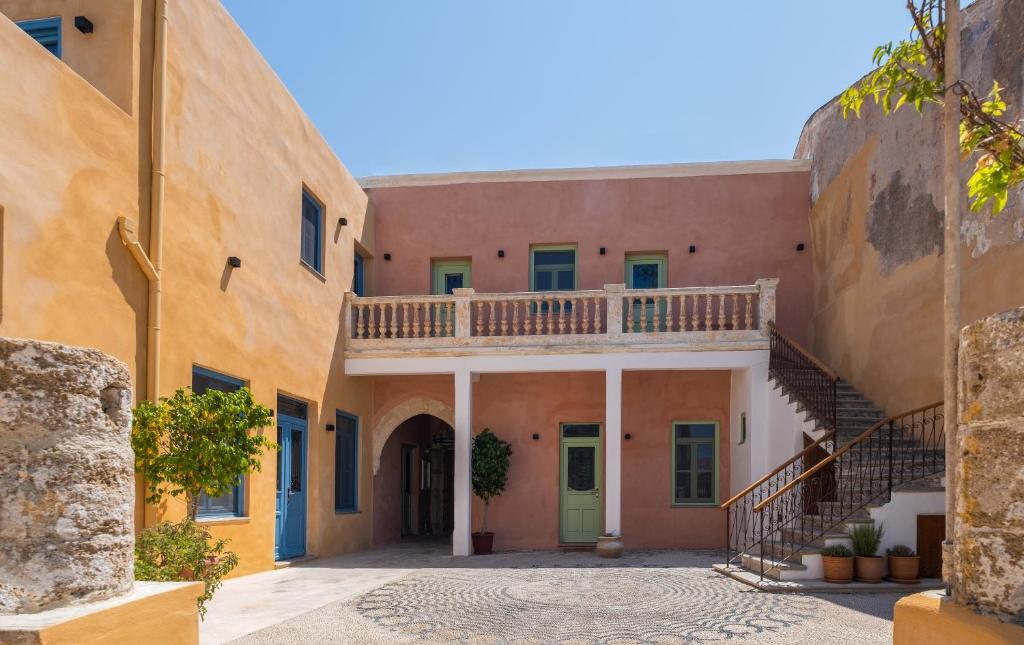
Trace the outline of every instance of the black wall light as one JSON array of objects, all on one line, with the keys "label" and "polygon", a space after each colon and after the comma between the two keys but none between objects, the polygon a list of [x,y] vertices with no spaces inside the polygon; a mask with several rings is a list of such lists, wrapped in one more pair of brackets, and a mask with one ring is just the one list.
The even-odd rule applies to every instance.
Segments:
[{"label": "black wall light", "polygon": [[326,431],[329,432],[334,432],[335,430],[335,425],[333,424],[326,424]]},{"label": "black wall light", "polygon": [[688,251],[689,249],[689,253],[692,254],[696,253],[696,246],[694,245],[690,245]]},{"label": "black wall light", "polygon": [[235,256],[230,256],[227,260],[229,266],[233,268],[241,268],[241,261],[239,257]]},{"label": "black wall light", "polygon": [[532,435],[532,439],[535,440],[535,441],[540,439],[540,437],[539,433],[533,433]]},{"label": "black wall light", "polygon": [[391,254],[389,253],[385,253],[384,256],[384,260],[387,261],[391,261]]},{"label": "black wall light", "polygon": [[631,433],[627,433],[624,435],[624,439],[628,441],[629,440],[632,438]]},{"label": "black wall light", "polygon": [[93,33],[94,27],[93,23],[87,17],[79,15],[81,16],[75,16],[74,21],[74,25],[81,33],[86,34]]},{"label": "black wall light", "polygon": [[803,243],[798,243],[796,247],[796,249],[798,252],[802,252],[805,248],[805,244]]},{"label": "black wall light", "polygon": [[505,256],[505,253],[503,249],[499,249],[497,252],[497,257],[502,258],[506,257]]},{"label": "black wall light", "polygon": [[606,253],[606,247],[603,246],[599,248],[599,254],[601,255],[605,255]]},{"label": "black wall light", "polygon": [[340,217],[338,220],[338,224],[341,226],[345,226],[348,224],[348,220],[344,217]]}]

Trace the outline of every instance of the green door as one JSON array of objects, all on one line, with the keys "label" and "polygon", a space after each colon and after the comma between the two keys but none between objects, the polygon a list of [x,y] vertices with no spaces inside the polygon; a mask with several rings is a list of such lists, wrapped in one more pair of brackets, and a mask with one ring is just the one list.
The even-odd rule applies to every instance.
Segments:
[{"label": "green door", "polygon": [[601,451],[600,424],[562,424],[560,430],[561,434],[560,479],[560,542],[565,543],[595,543],[599,534],[601,523],[600,483],[601,479]]},{"label": "green door", "polygon": [[[625,281],[627,289],[660,289],[666,287],[666,271],[667,261],[665,256],[660,254],[652,255],[631,255],[626,258],[625,271]],[[654,300],[650,298],[643,299],[637,298],[632,300],[633,316],[633,329],[627,331],[665,331],[667,327],[667,312],[666,301],[662,301],[659,306],[659,329],[655,329],[654,322]],[[628,325],[628,317],[623,320],[624,328]],[[646,323],[641,330],[642,319]]]},{"label": "green door", "polygon": [[451,295],[456,288],[471,288],[471,263],[467,260],[445,260],[433,262],[432,291],[433,295]]}]

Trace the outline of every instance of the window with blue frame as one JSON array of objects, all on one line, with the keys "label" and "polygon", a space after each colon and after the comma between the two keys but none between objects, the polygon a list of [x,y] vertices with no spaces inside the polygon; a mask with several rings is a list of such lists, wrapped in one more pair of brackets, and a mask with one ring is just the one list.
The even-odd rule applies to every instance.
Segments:
[{"label": "window with blue frame", "polygon": [[[216,497],[209,497],[205,493],[201,494],[198,507],[197,517],[202,518],[244,516],[244,478],[240,477],[238,483],[229,493]],[[192,376],[192,390],[200,395],[210,389],[218,390],[224,392],[231,392],[239,389],[246,384],[241,380],[199,367],[194,366]]]},{"label": "window with blue frame", "polygon": [[358,418],[339,411],[336,416],[335,477],[335,511],[340,512],[354,512],[358,510]]},{"label": "window with blue frame", "polygon": [[21,21],[15,24],[19,27],[55,56],[61,58],[61,17]]},{"label": "window with blue frame", "polygon": [[323,206],[308,191],[303,190],[302,198],[301,243],[300,255],[302,262],[319,273],[323,273],[322,258],[322,240]]},{"label": "window with blue frame", "polygon": [[364,279],[364,259],[357,251],[354,255],[354,266],[352,292],[359,296],[365,296]]}]

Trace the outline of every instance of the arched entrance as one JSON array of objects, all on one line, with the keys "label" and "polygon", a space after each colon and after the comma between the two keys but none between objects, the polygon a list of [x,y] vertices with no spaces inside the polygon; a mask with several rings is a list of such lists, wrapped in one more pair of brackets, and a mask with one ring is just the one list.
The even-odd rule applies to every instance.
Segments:
[{"label": "arched entrance", "polygon": [[374,477],[374,543],[379,544],[405,539],[427,539],[449,543],[454,523],[454,433],[450,424],[443,419],[430,414],[419,413],[399,423],[381,444],[375,444],[378,464]]}]

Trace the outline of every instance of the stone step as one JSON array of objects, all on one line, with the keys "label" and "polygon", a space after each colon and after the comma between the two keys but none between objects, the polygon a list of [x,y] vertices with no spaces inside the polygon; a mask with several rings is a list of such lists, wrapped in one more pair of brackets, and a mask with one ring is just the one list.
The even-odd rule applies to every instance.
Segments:
[{"label": "stone step", "polygon": [[757,555],[743,554],[741,557],[742,566],[746,569],[755,573],[761,573],[763,572],[764,576],[775,580],[780,580],[784,579],[787,572],[806,571],[806,566],[792,562],[775,560]]}]

